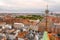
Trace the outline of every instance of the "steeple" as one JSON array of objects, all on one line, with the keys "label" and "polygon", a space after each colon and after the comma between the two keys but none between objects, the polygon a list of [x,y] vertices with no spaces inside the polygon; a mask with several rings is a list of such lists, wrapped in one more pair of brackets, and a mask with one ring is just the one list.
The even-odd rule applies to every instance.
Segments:
[{"label": "steeple", "polygon": [[47,4],[47,9],[45,10],[46,18],[46,26],[45,30],[48,31],[47,28],[48,28],[47,24],[48,26],[48,19],[47,19],[49,11],[48,9],[48,5]]},{"label": "steeple", "polygon": [[47,4],[47,10],[46,8],[45,12],[47,15],[49,13],[48,6]]}]

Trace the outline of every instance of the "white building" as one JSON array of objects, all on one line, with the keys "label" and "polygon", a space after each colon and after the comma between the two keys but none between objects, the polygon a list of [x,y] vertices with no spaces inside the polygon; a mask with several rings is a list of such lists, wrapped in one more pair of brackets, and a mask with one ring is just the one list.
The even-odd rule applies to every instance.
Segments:
[{"label": "white building", "polygon": [[14,23],[14,28],[20,28],[24,27],[24,24],[22,23]]},{"label": "white building", "polygon": [[12,29],[12,25],[7,24],[3,26],[3,28]]}]

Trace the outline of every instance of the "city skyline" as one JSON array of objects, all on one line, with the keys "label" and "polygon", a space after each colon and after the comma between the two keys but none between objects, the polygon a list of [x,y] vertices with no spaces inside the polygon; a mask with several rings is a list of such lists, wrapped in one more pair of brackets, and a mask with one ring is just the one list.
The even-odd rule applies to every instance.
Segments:
[{"label": "city skyline", "polygon": [[0,0],[0,12],[4,13],[8,12],[9,13],[35,13],[44,12],[45,8],[46,10],[46,6],[48,3],[48,8],[50,11],[51,12],[60,12],[60,8],[59,10],[60,6],[60,2],[59,4],[60,0]]}]

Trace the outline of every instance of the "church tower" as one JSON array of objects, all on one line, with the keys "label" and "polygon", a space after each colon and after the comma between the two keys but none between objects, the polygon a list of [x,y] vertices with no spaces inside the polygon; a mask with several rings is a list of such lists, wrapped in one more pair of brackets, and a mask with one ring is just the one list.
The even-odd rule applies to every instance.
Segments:
[{"label": "church tower", "polygon": [[50,14],[49,13],[48,6],[47,4],[47,9],[45,11],[46,15]]},{"label": "church tower", "polygon": [[48,6],[47,4],[47,9],[45,10],[46,18],[46,24],[45,31],[48,31],[48,25],[47,27],[48,23],[48,19],[47,18],[49,13]]}]

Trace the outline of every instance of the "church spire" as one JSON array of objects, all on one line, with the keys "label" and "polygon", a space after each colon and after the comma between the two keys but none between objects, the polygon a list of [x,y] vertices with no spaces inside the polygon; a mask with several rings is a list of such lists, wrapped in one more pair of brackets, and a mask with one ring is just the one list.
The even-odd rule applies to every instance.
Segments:
[{"label": "church spire", "polygon": [[48,9],[48,4],[47,6],[47,11]]},{"label": "church spire", "polygon": [[49,13],[48,6],[47,4],[47,9],[45,10],[46,16],[46,26],[45,30],[47,31],[47,26],[48,28],[47,24],[48,26],[48,21],[47,17]]},{"label": "church spire", "polygon": [[47,15],[49,13],[48,6],[47,4],[47,10],[46,8],[45,12]]}]

